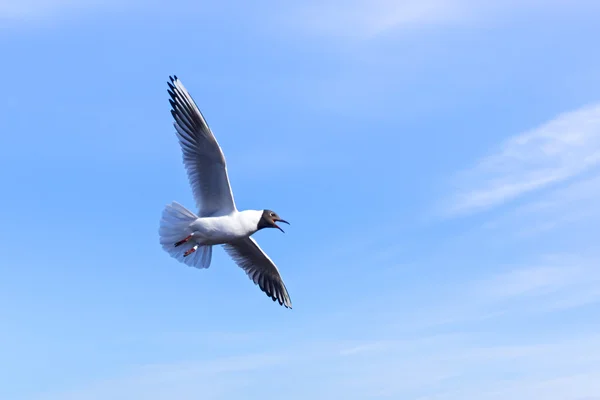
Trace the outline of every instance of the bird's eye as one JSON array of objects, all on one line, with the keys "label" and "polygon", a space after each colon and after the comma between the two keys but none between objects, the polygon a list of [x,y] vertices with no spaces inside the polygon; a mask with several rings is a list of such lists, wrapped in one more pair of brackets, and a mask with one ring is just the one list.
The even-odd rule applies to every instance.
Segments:
[{"label": "bird's eye", "polygon": [[275,217],[275,215],[272,211],[270,214],[271,217]]}]

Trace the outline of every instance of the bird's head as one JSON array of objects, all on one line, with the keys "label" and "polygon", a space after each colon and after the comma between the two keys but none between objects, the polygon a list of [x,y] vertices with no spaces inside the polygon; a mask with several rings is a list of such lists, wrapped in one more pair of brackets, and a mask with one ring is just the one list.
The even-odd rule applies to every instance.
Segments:
[{"label": "bird's head", "polygon": [[290,223],[280,218],[277,213],[271,210],[265,209],[262,214],[261,218],[258,224],[258,229],[267,228],[276,228],[283,232],[284,232],[282,228],[276,224],[280,222],[290,225],[288,224]]}]

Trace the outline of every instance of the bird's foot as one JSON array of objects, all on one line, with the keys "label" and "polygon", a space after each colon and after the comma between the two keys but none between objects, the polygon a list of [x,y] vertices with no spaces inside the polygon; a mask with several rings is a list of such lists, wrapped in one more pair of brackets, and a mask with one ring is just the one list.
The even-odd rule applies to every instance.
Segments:
[{"label": "bird's foot", "polygon": [[175,247],[177,247],[187,242],[192,238],[193,234],[191,234],[185,238],[184,239],[179,241],[174,244]]},{"label": "bird's foot", "polygon": [[192,247],[192,248],[188,250],[184,253],[184,257],[186,257],[193,253],[197,250],[198,246],[197,244]]}]

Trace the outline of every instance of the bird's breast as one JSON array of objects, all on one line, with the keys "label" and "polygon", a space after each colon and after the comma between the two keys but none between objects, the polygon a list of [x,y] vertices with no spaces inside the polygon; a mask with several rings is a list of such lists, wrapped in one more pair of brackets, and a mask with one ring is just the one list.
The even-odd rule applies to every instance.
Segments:
[{"label": "bird's breast", "polygon": [[232,216],[225,216],[223,217],[218,217],[200,218],[193,223],[191,227],[194,232],[198,242],[205,244],[220,244],[227,243],[233,240],[248,236],[248,229],[242,221]]}]

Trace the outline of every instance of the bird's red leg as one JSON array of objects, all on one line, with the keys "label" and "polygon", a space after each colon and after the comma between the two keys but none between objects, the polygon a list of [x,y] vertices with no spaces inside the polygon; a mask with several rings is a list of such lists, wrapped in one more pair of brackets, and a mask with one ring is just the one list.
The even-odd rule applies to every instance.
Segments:
[{"label": "bird's red leg", "polygon": [[193,235],[190,234],[190,235],[183,239],[183,240],[176,242],[174,246],[177,247],[185,243],[191,239]]},{"label": "bird's red leg", "polygon": [[188,250],[184,253],[184,257],[186,257],[193,253],[197,250],[198,246],[197,244],[192,247],[192,248]]}]

